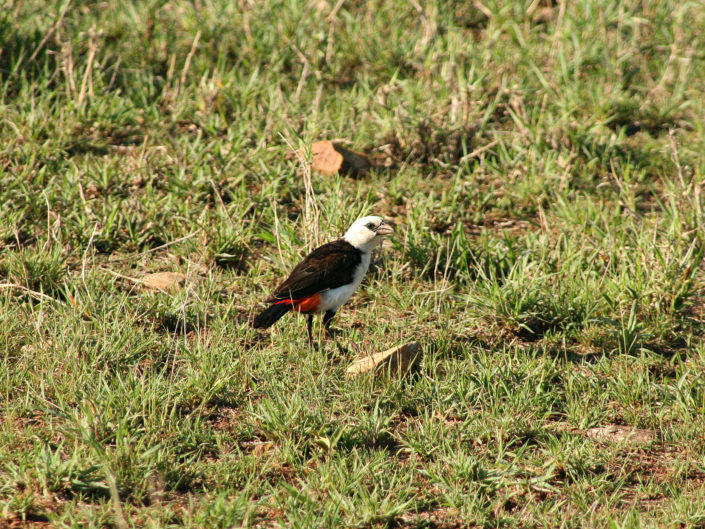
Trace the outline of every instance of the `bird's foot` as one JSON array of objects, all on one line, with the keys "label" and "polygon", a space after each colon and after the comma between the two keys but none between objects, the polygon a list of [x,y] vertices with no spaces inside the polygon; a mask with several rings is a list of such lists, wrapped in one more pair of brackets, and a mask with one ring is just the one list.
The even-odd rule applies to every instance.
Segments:
[{"label": "bird's foot", "polygon": [[[339,330],[330,328],[326,328],[326,337],[330,338],[334,341],[336,346],[338,350],[341,355],[347,355],[350,353],[350,349],[342,346],[336,336],[341,332]],[[354,352],[359,355],[359,349],[354,342],[348,342]]]},{"label": "bird's foot", "polygon": [[338,350],[340,354],[341,355],[346,356],[349,352],[349,350],[341,345],[337,339],[335,338],[334,337],[334,341]]}]

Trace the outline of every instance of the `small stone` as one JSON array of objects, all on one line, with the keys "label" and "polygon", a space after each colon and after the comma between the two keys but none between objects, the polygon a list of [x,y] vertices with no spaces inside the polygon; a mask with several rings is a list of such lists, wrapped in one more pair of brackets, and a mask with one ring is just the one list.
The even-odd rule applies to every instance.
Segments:
[{"label": "small stone", "polygon": [[372,165],[366,154],[347,149],[336,143],[329,141],[319,141],[312,144],[312,169],[325,175],[329,176],[338,173],[349,173],[355,176],[366,174],[370,169]]},{"label": "small stone", "polygon": [[347,376],[355,376],[369,371],[373,371],[377,374],[388,372],[393,375],[404,375],[416,366],[421,358],[421,346],[416,342],[410,342],[357,360],[350,365],[346,371]]}]

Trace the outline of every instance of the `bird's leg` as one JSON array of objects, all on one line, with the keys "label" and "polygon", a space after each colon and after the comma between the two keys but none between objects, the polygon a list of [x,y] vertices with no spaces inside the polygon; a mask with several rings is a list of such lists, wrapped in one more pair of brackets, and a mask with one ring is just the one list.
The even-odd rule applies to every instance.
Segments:
[{"label": "bird's leg", "polygon": [[307,317],[307,325],[308,337],[309,345],[314,348],[316,348],[313,342],[312,328],[313,320],[313,314],[308,314]]},{"label": "bird's leg", "polygon": [[344,354],[348,352],[345,348],[341,346],[337,339],[335,335],[335,331],[330,327],[330,323],[332,319],[335,315],[335,312],[331,311],[326,311],[323,318],[324,328],[327,336],[333,339],[340,353]]},{"label": "bird's leg", "polygon": [[331,311],[326,311],[323,318],[323,322],[325,331],[327,336],[334,337],[334,332],[330,327],[330,323],[332,319],[335,315],[335,312]]}]

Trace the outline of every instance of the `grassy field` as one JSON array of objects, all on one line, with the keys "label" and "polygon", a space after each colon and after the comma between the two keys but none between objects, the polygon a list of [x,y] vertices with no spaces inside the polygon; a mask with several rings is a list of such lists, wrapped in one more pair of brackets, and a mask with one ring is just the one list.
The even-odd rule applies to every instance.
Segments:
[{"label": "grassy field", "polygon": [[[0,9],[0,527],[420,527],[705,527],[705,394],[703,185],[705,181],[705,1],[529,1],[175,1],[3,0]],[[318,352],[307,347],[304,318],[288,317],[264,333],[247,326],[265,297],[308,250],[343,233],[354,218],[372,213],[387,217],[397,228],[357,294],[333,322],[350,352],[342,355],[329,341]],[[345,377],[345,368],[359,355],[413,340],[424,348],[420,369],[409,377]],[[313,175],[296,150],[310,157],[311,142],[328,138],[368,154],[378,167],[363,177]],[[155,271],[184,273],[184,282],[169,291],[148,290],[140,280]]]}]

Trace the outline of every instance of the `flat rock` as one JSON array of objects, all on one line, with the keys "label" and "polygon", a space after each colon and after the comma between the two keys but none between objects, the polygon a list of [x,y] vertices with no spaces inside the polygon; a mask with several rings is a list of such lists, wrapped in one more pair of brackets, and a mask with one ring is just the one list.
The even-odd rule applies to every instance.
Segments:
[{"label": "flat rock", "polygon": [[160,272],[143,276],[139,281],[142,286],[148,289],[155,290],[167,291],[176,289],[185,281],[186,277],[184,274],[176,272]]},{"label": "flat rock", "polygon": [[654,431],[627,426],[615,425],[607,425],[609,426],[591,428],[586,431],[585,435],[590,438],[602,441],[613,442],[627,442],[637,444],[649,443],[655,441]]},{"label": "flat rock", "polygon": [[329,176],[338,173],[349,173],[355,176],[362,175],[368,172],[372,166],[368,156],[362,153],[346,149],[339,144],[329,141],[318,141],[313,143],[312,148],[312,169],[322,174]]},{"label": "flat rock", "polygon": [[388,372],[394,375],[403,375],[415,367],[421,358],[421,346],[416,342],[409,342],[409,343],[394,347],[382,352],[376,353],[353,362],[346,371],[347,376],[356,376],[362,373],[373,371],[376,373],[384,373]]}]

